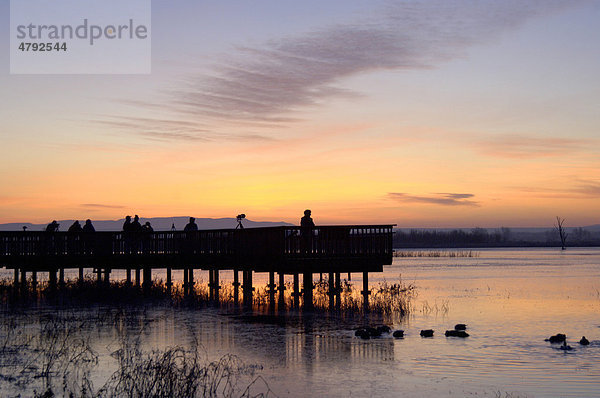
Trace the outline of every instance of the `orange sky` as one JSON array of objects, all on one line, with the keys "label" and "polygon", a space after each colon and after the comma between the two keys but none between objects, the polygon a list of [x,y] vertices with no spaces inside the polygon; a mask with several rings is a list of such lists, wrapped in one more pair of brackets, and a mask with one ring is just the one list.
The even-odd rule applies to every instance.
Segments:
[{"label": "orange sky", "polygon": [[[153,74],[146,76],[15,76],[2,71],[0,102],[1,135],[0,222],[46,222],[53,219],[116,219],[135,212],[145,217],[164,216],[231,217],[243,211],[250,219],[297,222],[305,208],[312,208],[316,223],[394,223],[402,227],[551,226],[556,215],[566,218],[569,226],[600,224],[600,141],[598,137],[600,93],[600,48],[597,23],[600,7],[594,2],[543,4],[527,9],[505,3],[496,5],[495,15],[505,14],[507,19],[499,21],[459,0],[446,10],[416,7],[413,17],[422,21],[416,28],[395,2],[340,4],[322,12],[331,13],[331,22],[277,7],[266,1],[255,5],[292,22],[259,27],[260,17],[239,23],[223,37],[220,24],[166,24],[196,13],[204,16],[202,6],[176,0],[164,12],[154,9]],[[223,3],[210,11],[226,20],[244,11]],[[443,12],[465,15],[466,26],[455,26]],[[442,26],[440,33],[419,32],[421,26]]]}]

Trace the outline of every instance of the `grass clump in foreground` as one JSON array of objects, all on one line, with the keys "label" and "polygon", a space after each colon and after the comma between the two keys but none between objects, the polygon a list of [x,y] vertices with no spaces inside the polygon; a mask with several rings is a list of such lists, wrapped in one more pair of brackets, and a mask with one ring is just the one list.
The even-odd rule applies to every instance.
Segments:
[{"label": "grass clump in foreground", "polygon": [[[0,324],[0,390],[10,396],[30,396],[50,398],[56,396],[79,397],[265,397],[273,395],[265,381],[254,373],[262,367],[254,365],[246,365],[235,355],[226,355],[215,361],[209,361],[202,353],[200,346],[195,340],[188,346],[167,347],[162,349],[144,349],[146,343],[143,339],[152,320],[148,320],[143,311],[117,309],[103,310],[97,309],[90,311],[34,311],[5,313]],[[98,347],[99,334],[111,336],[116,349],[109,354],[112,359],[109,365],[114,370],[108,379],[96,386],[106,368],[106,358],[100,358]]]}]

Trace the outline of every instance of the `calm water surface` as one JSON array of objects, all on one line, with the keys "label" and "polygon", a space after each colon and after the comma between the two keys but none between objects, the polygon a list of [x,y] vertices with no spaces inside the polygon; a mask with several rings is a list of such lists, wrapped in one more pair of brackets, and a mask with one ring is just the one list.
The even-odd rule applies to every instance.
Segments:
[{"label": "calm water surface", "polygon": [[[564,252],[555,249],[477,250],[478,258],[398,258],[380,274],[371,274],[371,284],[384,281],[395,282],[401,277],[404,282],[416,285],[417,293],[410,316],[394,323],[392,328],[405,330],[406,337],[400,341],[389,337],[365,341],[356,338],[352,329],[360,325],[359,321],[324,316],[303,317],[291,314],[287,322],[248,322],[246,318],[213,309],[199,311],[181,310],[149,310],[146,316],[152,320],[144,337],[148,347],[162,347],[189,344],[192,338],[198,338],[208,358],[216,359],[225,354],[234,353],[247,363],[263,366],[260,373],[278,396],[381,396],[386,397],[491,396],[564,396],[583,397],[600,396],[600,249],[571,249]],[[98,378],[111,374],[111,335],[105,335],[99,343],[103,371]],[[573,350],[565,353],[543,340],[555,333],[566,333]],[[466,339],[446,338],[443,333],[457,323],[466,323],[471,337]],[[434,338],[424,339],[419,336],[420,329],[436,330]],[[583,334],[592,342],[587,348],[577,344]],[[358,287],[362,280],[353,274],[353,281]],[[263,276],[258,276],[255,283],[264,282]]]}]

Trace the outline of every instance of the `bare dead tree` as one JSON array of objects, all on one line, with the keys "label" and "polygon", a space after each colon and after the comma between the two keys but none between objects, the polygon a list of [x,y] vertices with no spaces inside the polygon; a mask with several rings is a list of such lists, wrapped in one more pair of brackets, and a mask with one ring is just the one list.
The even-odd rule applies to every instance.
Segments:
[{"label": "bare dead tree", "polygon": [[568,236],[563,227],[563,226],[565,219],[561,219],[558,215],[556,218],[556,222],[555,227],[559,235],[561,242],[562,250],[566,250],[566,240]]}]

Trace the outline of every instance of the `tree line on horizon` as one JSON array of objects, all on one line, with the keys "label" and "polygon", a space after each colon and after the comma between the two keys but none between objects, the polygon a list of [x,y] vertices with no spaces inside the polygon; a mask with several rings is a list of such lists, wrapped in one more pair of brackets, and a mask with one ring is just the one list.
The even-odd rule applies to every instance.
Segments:
[{"label": "tree line on horizon", "polygon": [[[484,228],[474,228],[470,230],[457,229],[451,230],[425,230],[413,229],[409,231],[396,230],[393,237],[393,248],[428,248],[483,247],[516,247],[539,246],[561,246],[561,239],[556,229],[550,229],[540,232],[528,232],[514,231],[506,227],[490,230]],[[600,232],[587,230],[580,227],[569,231],[567,246],[600,246]]]}]

